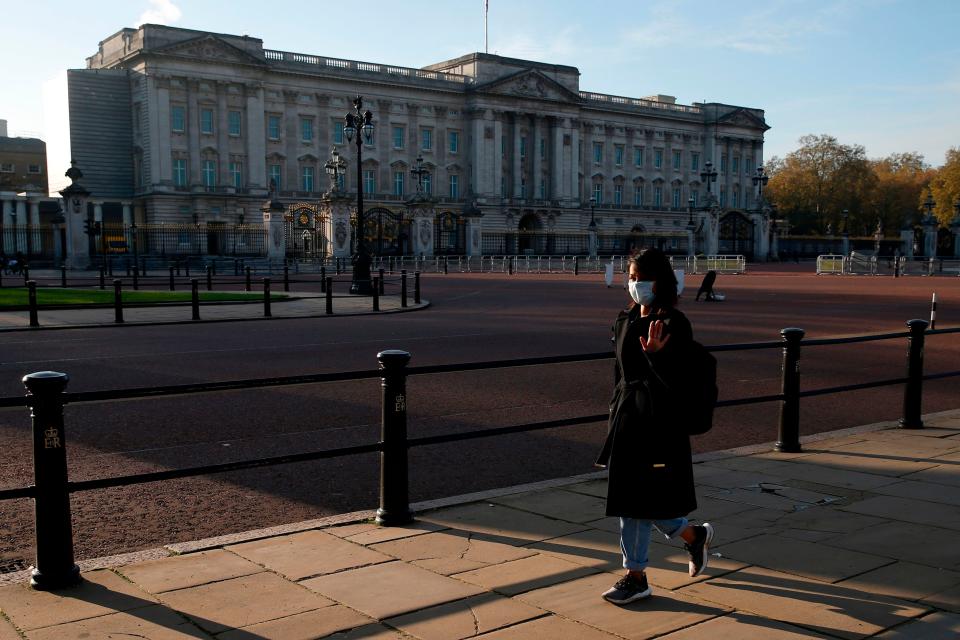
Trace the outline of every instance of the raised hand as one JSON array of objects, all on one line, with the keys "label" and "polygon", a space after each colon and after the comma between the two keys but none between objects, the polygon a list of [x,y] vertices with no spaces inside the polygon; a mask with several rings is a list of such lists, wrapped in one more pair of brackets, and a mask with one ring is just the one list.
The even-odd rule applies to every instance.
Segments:
[{"label": "raised hand", "polygon": [[643,349],[650,354],[658,351],[663,348],[670,339],[670,335],[664,333],[664,323],[660,320],[655,320],[649,325],[648,338],[640,337],[640,342]]}]

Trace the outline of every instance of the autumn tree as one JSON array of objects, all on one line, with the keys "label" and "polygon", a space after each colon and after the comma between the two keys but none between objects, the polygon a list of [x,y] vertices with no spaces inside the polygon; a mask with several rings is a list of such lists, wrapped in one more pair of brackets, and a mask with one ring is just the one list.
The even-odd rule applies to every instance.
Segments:
[{"label": "autumn tree", "polygon": [[[934,171],[929,184],[931,192],[936,203],[935,214],[942,225],[949,225],[953,220],[955,213],[954,206],[960,199],[960,147],[953,147],[947,151],[944,165]],[[922,201],[926,196],[925,192],[918,197],[918,201]]]},{"label": "autumn tree", "polygon": [[893,154],[883,159],[871,161],[871,166],[877,180],[869,200],[870,207],[874,216],[881,221],[884,231],[894,236],[908,216],[917,222],[918,203],[926,196],[926,189],[934,172],[925,162],[921,154],[914,152]]}]

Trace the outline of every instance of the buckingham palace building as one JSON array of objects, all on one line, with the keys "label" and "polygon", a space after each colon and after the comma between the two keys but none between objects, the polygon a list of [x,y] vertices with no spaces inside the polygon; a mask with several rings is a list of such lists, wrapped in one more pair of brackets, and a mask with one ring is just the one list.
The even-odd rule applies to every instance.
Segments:
[{"label": "buckingham palace building", "polygon": [[[355,235],[357,188],[363,189],[363,234],[372,252],[382,255],[575,254],[623,254],[641,246],[658,246],[675,255],[733,253],[764,260],[770,249],[770,216],[758,186],[766,126],[763,110],[717,103],[678,104],[672,96],[623,97],[582,90],[578,68],[475,52],[419,69],[268,49],[257,38],[146,24],[136,29],[126,28],[103,40],[84,68],[68,72],[72,156],[83,175],[81,193],[89,202],[66,209],[116,232],[100,247],[105,251],[127,251],[130,227],[178,229],[161,248],[145,237],[140,250],[228,255],[235,252],[239,230],[283,228],[281,248],[272,240],[252,249],[248,232],[241,244],[262,255],[311,256],[349,255]],[[344,119],[359,95],[372,116],[372,136],[362,138],[360,171],[356,164],[358,145]]]}]

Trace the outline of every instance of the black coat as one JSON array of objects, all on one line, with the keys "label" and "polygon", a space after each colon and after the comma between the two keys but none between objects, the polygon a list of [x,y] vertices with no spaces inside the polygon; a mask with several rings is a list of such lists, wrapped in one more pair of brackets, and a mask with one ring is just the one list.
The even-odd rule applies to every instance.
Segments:
[{"label": "black coat", "polygon": [[[611,400],[608,434],[596,464],[609,468],[606,515],[646,519],[669,519],[684,516],[697,508],[689,436],[671,417],[674,407],[683,400],[683,354],[692,341],[692,328],[685,315],[675,309],[644,317],[640,317],[640,306],[620,312],[613,327],[616,357],[615,386]],[[639,342],[640,336],[648,336],[650,321],[662,319],[670,338],[664,347],[654,353],[645,353]]]}]

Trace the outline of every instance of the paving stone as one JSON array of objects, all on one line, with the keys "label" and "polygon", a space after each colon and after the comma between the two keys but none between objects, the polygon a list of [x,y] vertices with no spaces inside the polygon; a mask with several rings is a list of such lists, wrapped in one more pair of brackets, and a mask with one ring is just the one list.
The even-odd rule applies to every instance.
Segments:
[{"label": "paving stone", "polygon": [[957,544],[955,531],[936,527],[902,522],[886,522],[851,534],[826,541],[822,544],[846,549],[859,550],[869,549],[871,554],[913,562],[937,568],[960,570],[960,548]]},{"label": "paving stone", "polygon": [[256,574],[205,585],[163,593],[160,597],[168,606],[186,615],[196,624],[208,632],[217,633],[230,629],[245,627],[255,624],[329,606],[331,601],[269,572]]},{"label": "paving stone", "polygon": [[619,571],[622,565],[622,554],[619,544],[619,534],[595,529],[580,532],[532,544],[530,548],[538,551],[579,565],[597,568],[603,571]]},{"label": "paving stone", "polygon": [[850,638],[862,638],[902,623],[927,612],[928,608],[885,596],[872,594],[759,567],[751,567],[681,589],[682,593],[768,618],[810,629],[822,635]]},{"label": "paving stone", "polygon": [[343,538],[345,538],[365,532],[379,529],[380,527],[374,522],[367,521],[351,524],[324,528],[323,532]]},{"label": "paving stone", "polygon": [[902,480],[911,480],[927,482],[956,487],[960,486],[960,466],[951,464],[937,464],[936,466],[925,469],[909,474],[902,476]]},{"label": "paving stone", "polygon": [[943,609],[954,612],[960,613],[960,585],[922,599],[921,604],[930,605],[939,609]]},{"label": "paving stone", "polygon": [[401,562],[384,563],[306,580],[302,585],[374,618],[380,620],[481,593],[484,589]]},{"label": "paving stone", "polygon": [[484,640],[529,640],[533,639],[554,640],[615,640],[616,636],[611,635],[590,627],[555,616],[549,616],[480,636]]},{"label": "paving stone", "polygon": [[752,505],[744,504],[729,500],[718,499],[705,494],[705,496],[697,498],[697,509],[687,516],[688,518],[703,521],[712,521],[731,516],[754,508]]},{"label": "paving stone", "polygon": [[29,640],[84,640],[102,638],[143,638],[151,640],[169,640],[204,639],[210,637],[177,613],[163,606],[155,605],[128,612],[116,613],[35,630],[28,633]]},{"label": "paving stone", "polygon": [[23,640],[19,634],[9,621],[0,616],[0,640]]},{"label": "paving stone", "polygon": [[429,608],[386,620],[387,624],[423,640],[459,640],[475,636],[545,615],[544,611],[513,599],[493,594],[484,594],[478,596]]},{"label": "paving stone", "polygon": [[361,627],[329,636],[324,640],[417,640],[404,633],[378,624]]},{"label": "paving stone", "polygon": [[592,528],[614,533],[619,533],[620,527],[619,519],[614,517],[605,517],[597,520],[583,523]]},{"label": "paving stone", "polygon": [[833,447],[831,451],[842,454],[849,452],[874,455],[885,457],[891,456],[897,459],[908,458],[924,458],[945,455],[957,450],[960,445],[954,441],[932,438],[913,437],[902,433],[897,437],[882,437],[868,441]]},{"label": "paving stone", "polygon": [[597,519],[605,515],[606,499],[558,489],[552,490],[526,493],[492,499],[491,502],[565,521],[581,523]]},{"label": "paving stone", "polygon": [[830,452],[815,454],[804,459],[805,463],[812,465],[884,476],[898,477],[934,466],[938,463],[932,460],[900,460],[890,456],[883,456],[856,454],[842,454]]},{"label": "paving stone", "polygon": [[109,570],[100,570],[83,574],[84,580],[78,585],[52,592],[36,591],[21,583],[0,589],[0,610],[20,629],[25,631],[119,612],[130,611],[157,604],[155,598]]},{"label": "paving stone", "polygon": [[449,530],[442,532],[434,533],[373,545],[373,549],[437,573],[450,575],[531,556],[537,552],[526,548],[487,540],[473,533]]},{"label": "paving stone", "polygon": [[377,543],[422,535],[428,533],[444,529],[445,527],[429,522],[416,522],[407,526],[393,527],[385,527],[377,526],[376,528],[359,532],[345,537],[351,542],[367,546]]},{"label": "paving stone", "polygon": [[895,478],[845,469],[831,468],[807,463],[803,459],[794,461],[771,461],[771,465],[767,468],[767,472],[788,479],[815,482],[826,486],[846,488],[861,490],[869,490],[895,482]]},{"label": "paving stone", "polygon": [[607,494],[607,480],[595,480],[566,486],[562,487],[564,490],[598,497],[605,498]]},{"label": "paving stone", "polygon": [[722,546],[722,554],[726,557],[780,571],[827,582],[835,582],[891,563],[889,558],[872,555],[849,550],[841,553],[824,553],[824,547],[818,544],[783,537],[778,535],[765,534],[747,540]]},{"label": "paving stone", "polygon": [[375,551],[317,530],[313,530],[291,535],[271,538],[230,546],[228,550],[285,576],[292,580],[298,580],[311,576],[321,575],[391,560],[391,558]]},{"label": "paving stone", "polygon": [[884,519],[876,517],[847,512],[835,506],[823,506],[804,510],[794,513],[784,515],[777,520],[776,525],[782,527],[829,533],[851,533],[884,523]]},{"label": "paving stone", "polygon": [[895,629],[888,631],[877,636],[878,640],[942,640],[946,638],[955,638],[960,637],[960,615],[941,612],[935,612],[916,620]]},{"label": "paving stone", "polygon": [[808,630],[744,613],[736,612],[712,619],[662,637],[663,640],[800,640],[824,637]]},{"label": "paving stone", "polygon": [[847,505],[841,506],[842,510],[874,516],[892,520],[911,522],[919,524],[931,524],[941,528],[960,529],[960,508],[926,501],[892,496],[878,496]]},{"label": "paving stone", "polygon": [[616,579],[609,574],[603,573],[537,590],[517,597],[523,601],[623,638],[637,639],[654,637],[696,624],[730,611],[726,607],[710,604],[677,592],[658,591],[650,598],[621,607],[608,603],[602,599],[600,594],[611,586]]},{"label": "paving stone", "polygon": [[561,536],[586,529],[586,526],[553,519],[504,506],[487,503],[476,503],[437,511],[423,515],[422,519],[451,528],[471,531],[497,537],[501,541],[520,546],[527,543]]},{"label": "paving stone", "polygon": [[375,621],[340,604],[327,607],[257,624],[241,629],[227,631],[217,636],[218,640],[312,640],[325,637],[337,632],[367,625]]},{"label": "paving stone", "polygon": [[727,470],[725,471],[707,476],[700,484],[704,485],[703,491],[708,492],[710,491],[704,487],[713,487],[717,488],[730,489],[755,485],[761,482],[780,484],[784,483],[784,478],[779,476],[750,471]]},{"label": "paving stone", "polygon": [[944,504],[955,506],[960,506],[960,492],[940,484],[910,480],[903,480],[874,489],[873,492],[881,494]]},{"label": "paving stone", "polygon": [[230,552],[218,549],[214,550],[148,561],[124,566],[118,570],[121,574],[151,593],[159,593],[257,573],[263,571],[262,567]]},{"label": "paving stone", "polygon": [[[711,550],[707,568],[701,576],[695,577],[689,577],[689,555],[681,546],[655,545],[650,545],[648,556],[649,564],[646,570],[650,584],[661,589],[674,590],[693,583],[710,579],[717,576],[744,568],[746,564],[730,558],[713,556],[715,552]],[[617,573],[623,573],[621,568]]]},{"label": "paving stone", "polygon": [[598,571],[598,570],[545,554],[537,555],[493,566],[457,574],[456,579],[481,586],[486,589],[509,595],[513,595],[560,582],[572,580]]},{"label": "paving stone", "polygon": [[820,542],[843,535],[838,532],[826,532],[803,529],[786,528],[776,530],[777,535],[793,539],[811,542]]},{"label": "paving stone", "polygon": [[887,595],[906,600],[919,600],[954,587],[960,587],[960,572],[938,569],[907,562],[898,562],[846,580],[838,584],[867,592]]},{"label": "paving stone", "polygon": [[751,489],[737,488],[727,489],[722,492],[707,497],[721,501],[728,501],[742,506],[744,510],[752,507],[772,509],[784,512],[794,512],[798,506],[809,506],[809,502],[801,501],[788,497],[779,495],[771,491],[764,491],[759,488]]}]

